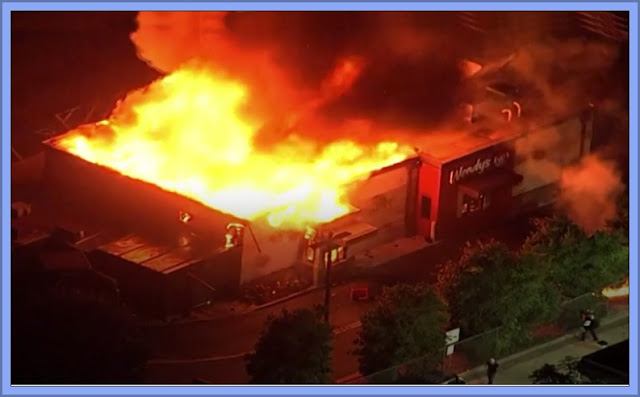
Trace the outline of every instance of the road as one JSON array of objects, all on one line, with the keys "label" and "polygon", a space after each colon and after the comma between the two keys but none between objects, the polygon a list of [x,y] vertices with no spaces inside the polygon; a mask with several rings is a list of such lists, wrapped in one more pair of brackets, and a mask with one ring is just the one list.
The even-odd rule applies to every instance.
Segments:
[{"label": "road", "polygon": [[[149,365],[148,376],[149,382],[171,383],[188,381],[195,377],[201,377],[216,383],[228,383],[232,380],[247,380],[244,371],[244,361],[238,355],[251,351],[269,315],[276,314],[283,309],[309,308],[324,302],[324,291],[316,290],[288,301],[260,310],[237,316],[190,323],[174,324],[150,328],[150,336],[155,358]],[[334,337],[333,378],[338,379],[351,375],[357,371],[357,359],[351,353],[359,330],[353,326],[373,303],[353,302],[350,298],[350,287],[356,285],[377,285],[384,283],[425,281],[430,283],[435,281],[439,264],[459,255],[460,241],[451,241],[427,248],[373,269],[362,279],[334,287],[332,296],[331,323],[336,333]],[[515,248],[521,244],[528,231],[528,217],[522,216],[482,234],[478,238],[497,238]]]},{"label": "road", "polygon": [[[247,384],[249,379],[245,371],[244,354],[238,354],[231,357],[214,357],[204,360],[177,362],[172,363],[152,361],[147,372],[147,382],[151,384],[189,384],[196,378],[200,378],[215,384]],[[334,350],[332,362],[333,368],[333,379],[336,380],[352,374],[357,367],[357,358],[350,352],[354,347],[353,341],[357,338],[359,328],[354,328],[334,335]]]}]

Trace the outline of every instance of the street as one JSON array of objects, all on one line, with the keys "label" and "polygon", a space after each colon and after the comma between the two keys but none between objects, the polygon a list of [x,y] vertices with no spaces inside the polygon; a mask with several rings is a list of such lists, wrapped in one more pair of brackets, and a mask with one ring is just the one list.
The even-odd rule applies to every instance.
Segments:
[{"label": "street", "polygon": [[[148,375],[149,381],[167,383],[197,377],[202,377],[214,383],[229,383],[233,379],[246,379],[243,359],[236,357],[252,350],[268,317],[280,313],[282,309],[310,308],[324,302],[324,290],[320,289],[272,306],[247,313],[229,317],[152,327],[149,332],[153,349],[153,361],[149,364]],[[352,286],[391,284],[398,282],[435,282],[439,265],[449,259],[458,257],[462,241],[449,241],[423,249],[370,270],[359,279],[333,288],[330,320],[334,329],[333,376],[335,380],[357,373],[357,359],[351,354],[358,334],[358,328],[351,328],[371,306],[373,302],[353,302],[350,298],[350,290]],[[515,248],[521,244],[529,231],[528,214],[514,219],[486,232],[477,235],[478,239],[496,238]],[[534,215],[542,215],[546,210],[541,210]]]}]

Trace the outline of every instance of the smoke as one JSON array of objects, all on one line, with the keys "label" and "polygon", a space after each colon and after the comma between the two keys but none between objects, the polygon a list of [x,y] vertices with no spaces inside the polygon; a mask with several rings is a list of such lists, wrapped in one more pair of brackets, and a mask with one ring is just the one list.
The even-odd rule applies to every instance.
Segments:
[{"label": "smoke", "polygon": [[620,175],[613,162],[604,160],[595,154],[582,158],[579,164],[564,169],[560,183],[560,194],[558,203],[566,212],[572,221],[583,228],[588,234],[605,228],[608,221],[614,219],[616,215],[616,204],[618,196],[624,190]]},{"label": "smoke", "polygon": [[523,43],[508,66],[508,73],[523,86],[523,102],[528,100],[534,112],[546,112],[553,116],[566,116],[586,107],[590,103],[597,103],[610,97],[611,78],[619,56],[619,45],[584,39],[566,39],[564,40],[547,40],[534,43]]},{"label": "smoke", "polygon": [[[316,138],[330,140],[347,135],[352,139],[366,139],[371,130],[383,130],[390,125],[403,129],[426,129],[447,122],[457,109],[464,91],[461,82],[463,78],[459,65],[464,47],[464,41],[451,45],[450,27],[445,28],[448,13],[418,12],[139,12],[138,29],[132,36],[140,57],[153,67],[163,72],[170,72],[192,59],[198,58],[249,85],[252,95],[246,111],[265,122],[258,139],[263,143],[278,141],[289,135],[312,135]],[[368,125],[364,138],[351,127]]]}]

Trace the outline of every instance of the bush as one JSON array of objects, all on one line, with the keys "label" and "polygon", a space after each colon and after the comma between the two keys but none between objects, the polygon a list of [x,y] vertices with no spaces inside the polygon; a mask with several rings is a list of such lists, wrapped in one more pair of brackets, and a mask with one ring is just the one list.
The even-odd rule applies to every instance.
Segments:
[{"label": "bush", "polygon": [[535,220],[535,229],[523,246],[523,254],[532,256],[549,275],[551,283],[567,298],[573,298],[599,289],[604,286],[618,281],[628,273],[629,265],[629,249],[625,239],[621,233],[606,231],[599,231],[590,236],[586,235],[582,230],[565,217],[557,216],[553,217]]},{"label": "bush", "polygon": [[320,310],[299,309],[291,312],[284,309],[279,316],[273,316],[268,319],[262,334],[256,344],[255,352],[246,357],[248,375],[251,377],[251,383],[262,384],[321,384],[329,382],[331,370],[330,366],[332,331],[330,325],[321,320]]},{"label": "bush", "polygon": [[530,255],[519,255],[511,251],[503,244],[492,240],[488,242],[479,242],[465,246],[460,261],[450,262],[441,268],[438,279],[438,290],[448,305],[454,324],[460,326],[464,335],[476,335],[500,326],[500,335],[495,346],[495,353],[499,354],[513,350],[529,342],[528,327],[548,321],[557,316],[561,301],[561,296],[556,290],[548,288],[548,278],[545,273],[537,264],[534,257]]},{"label": "bush", "polygon": [[377,300],[376,306],[362,317],[362,328],[359,335],[355,352],[359,357],[359,368],[361,373],[366,375],[424,356],[427,361],[422,363],[423,368],[430,368],[436,366],[440,361],[444,344],[444,334],[448,319],[445,306],[431,289],[424,285],[408,285],[400,284],[389,288],[385,288]]}]

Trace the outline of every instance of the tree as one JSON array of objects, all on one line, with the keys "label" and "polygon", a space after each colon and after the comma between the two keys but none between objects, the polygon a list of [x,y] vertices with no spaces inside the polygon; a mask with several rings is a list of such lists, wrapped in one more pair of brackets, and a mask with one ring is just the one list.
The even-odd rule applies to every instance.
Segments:
[{"label": "tree", "polygon": [[620,233],[604,230],[588,235],[566,217],[557,215],[549,218],[538,219],[534,221],[534,230],[523,246],[523,254],[528,255],[535,258],[541,268],[546,269],[549,275],[551,283],[567,298],[573,298],[596,290],[604,286],[618,281],[628,273],[629,249],[626,238]]},{"label": "tree", "polygon": [[332,331],[329,325],[322,320],[322,314],[320,310],[299,309],[294,311],[283,310],[279,316],[271,316],[267,321],[264,329],[256,344],[254,352],[246,356],[247,372],[253,384],[323,384],[329,382],[331,370],[330,366]]},{"label": "tree", "polygon": [[548,321],[558,314],[561,301],[561,297],[557,291],[548,288],[548,281],[543,269],[539,268],[531,256],[521,256],[511,251],[503,244],[494,240],[486,242],[468,243],[463,249],[461,257],[458,261],[451,261],[442,267],[438,276],[437,289],[447,304],[452,317],[452,323],[460,326],[463,334],[468,336],[478,334],[500,326],[500,335],[494,353],[506,352],[528,341],[527,327]]},{"label": "tree", "polygon": [[12,382],[19,384],[133,384],[142,382],[149,351],[144,336],[128,314],[119,307],[78,292],[73,294],[43,289],[31,294],[21,293],[18,300],[12,301]]},{"label": "tree", "polygon": [[616,204],[616,217],[608,222],[608,227],[614,232],[620,233],[625,240],[626,238],[626,245],[628,245],[629,231],[629,193],[628,188],[618,196]]},{"label": "tree", "polygon": [[358,355],[360,373],[367,375],[422,356],[427,356],[427,365],[438,363],[443,353],[445,328],[448,323],[448,316],[445,306],[431,289],[423,284],[415,285],[398,284],[384,289],[373,309],[363,315],[361,331],[356,342],[357,346],[354,352]]},{"label": "tree", "polygon": [[532,373],[529,377],[534,384],[590,384],[589,380],[580,373],[578,369],[578,360],[572,357],[567,357],[557,365],[545,364],[540,368],[532,372]]}]

